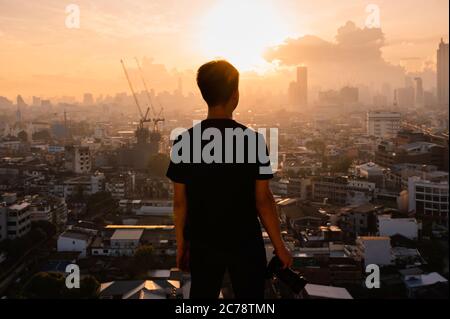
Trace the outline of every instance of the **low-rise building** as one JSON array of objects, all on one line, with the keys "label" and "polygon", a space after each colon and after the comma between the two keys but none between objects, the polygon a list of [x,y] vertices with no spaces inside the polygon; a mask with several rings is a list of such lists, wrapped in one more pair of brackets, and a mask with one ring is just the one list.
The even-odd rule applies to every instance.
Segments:
[{"label": "low-rise building", "polygon": [[25,202],[13,204],[9,206],[0,207],[0,211],[4,211],[2,215],[6,216],[6,233],[5,230],[2,239],[14,239],[19,238],[25,235],[30,231],[31,227],[31,222],[30,203],[25,201]]},{"label": "low-rise building", "polygon": [[356,248],[357,260],[361,260],[364,264],[365,268],[367,265],[374,264],[378,266],[386,266],[392,264],[392,254],[391,249],[390,238],[388,237],[362,236],[364,237],[358,237],[356,241]]},{"label": "low-rise building", "polygon": [[419,177],[410,177],[408,180],[409,212],[415,214],[416,218],[424,224],[424,228],[429,225],[433,226],[435,224],[444,226],[448,229],[448,216],[449,212],[448,191],[448,174],[446,179],[440,179],[435,181],[421,178]]},{"label": "low-rise building", "polygon": [[75,230],[68,230],[59,235],[57,242],[57,252],[80,252],[79,258],[83,258],[87,256],[88,248],[92,240],[92,236],[88,233]]},{"label": "low-rise building", "polygon": [[303,299],[353,299],[349,292],[344,288],[331,286],[312,284],[307,284],[301,294]]},{"label": "low-rise building", "polygon": [[397,234],[401,235],[409,239],[413,240],[417,240],[419,235],[419,225],[415,218],[394,218],[390,215],[378,215],[378,232],[380,236],[385,236],[390,237]]},{"label": "low-rise building", "polygon": [[447,292],[447,299],[448,297],[448,280],[439,274],[440,273],[433,272],[428,274],[408,275],[404,275],[403,281],[406,287],[409,298],[413,298],[417,297],[425,291],[429,290],[437,286],[443,286],[443,290]]}]

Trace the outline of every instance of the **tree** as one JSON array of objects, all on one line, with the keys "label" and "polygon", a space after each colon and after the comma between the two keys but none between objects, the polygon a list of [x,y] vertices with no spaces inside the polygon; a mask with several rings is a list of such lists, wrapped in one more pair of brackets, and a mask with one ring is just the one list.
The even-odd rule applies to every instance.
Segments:
[{"label": "tree", "polygon": [[352,164],[352,160],[346,156],[340,158],[335,162],[334,162],[331,168],[332,172],[338,173],[336,172],[343,173],[347,173]]},{"label": "tree", "polygon": [[154,251],[152,246],[150,245],[143,245],[136,250],[134,256],[134,263],[138,271],[146,271],[151,268],[154,264]]},{"label": "tree", "polygon": [[53,224],[47,221],[35,221],[37,222],[33,222],[32,227],[34,229],[38,229],[42,230],[45,234],[47,238],[50,238],[56,234],[56,226]]},{"label": "tree", "polygon": [[24,131],[23,130],[18,133],[18,138],[23,142],[27,142],[28,140],[28,134]]},{"label": "tree", "polygon": [[151,157],[148,164],[148,170],[150,174],[151,175],[157,177],[164,177],[166,173],[170,160],[169,156],[168,155],[159,153]]},{"label": "tree", "polygon": [[325,142],[319,139],[314,139],[316,140],[313,140],[306,142],[306,147],[309,149],[313,150],[314,152],[322,157],[324,157],[326,148]]},{"label": "tree", "polygon": [[52,139],[50,134],[48,130],[44,130],[33,133],[32,136],[33,140],[38,140],[51,141]]},{"label": "tree", "polygon": [[33,276],[24,288],[23,293],[25,297],[35,299],[89,299],[96,298],[97,296],[100,285],[96,279],[96,278],[90,275],[83,277],[80,281],[80,288],[68,289],[65,283],[65,277],[62,273],[52,272],[39,272]]},{"label": "tree", "polygon": [[32,277],[24,289],[24,294],[27,298],[38,299],[58,299],[62,298],[63,289],[65,288],[65,281],[64,277],[61,273],[49,272],[39,272]]}]

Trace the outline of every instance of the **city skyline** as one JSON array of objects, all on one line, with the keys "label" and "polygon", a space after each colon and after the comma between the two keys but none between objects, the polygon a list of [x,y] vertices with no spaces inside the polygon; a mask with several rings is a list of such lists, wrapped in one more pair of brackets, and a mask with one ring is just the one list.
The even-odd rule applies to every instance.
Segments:
[{"label": "city skyline", "polygon": [[[441,37],[448,43],[448,9],[448,1],[419,2],[403,1],[394,2],[378,1],[380,24],[366,27],[368,17],[367,4],[356,0],[339,4],[326,0],[314,4],[290,1],[278,1],[246,2],[245,6],[232,1],[194,2],[188,6],[170,1],[147,4],[142,1],[134,1],[126,5],[109,1],[79,1],[80,28],[70,29],[64,24],[70,13],[65,12],[67,4],[49,0],[40,3],[35,11],[26,1],[1,1],[0,37],[4,48],[0,53],[0,67],[3,71],[0,79],[1,95],[12,98],[19,94],[26,96],[81,95],[86,92],[109,94],[126,91],[126,84],[120,69],[119,60],[148,57],[146,75],[151,86],[158,91],[175,89],[179,78],[183,78],[185,93],[195,90],[195,69],[206,60],[220,56],[230,60],[241,70],[244,83],[274,92],[287,90],[288,83],[295,79],[295,66],[302,64],[308,66],[311,86],[333,87],[370,82],[381,82],[375,70],[384,69],[385,81],[397,86],[403,80],[404,72],[424,73],[424,78],[435,79],[436,49]],[[373,65],[358,63],[353,67],[356,56],[372,59]],[[427,88],[436,85],[425,79],[424,84]],[[236,17],[227,27],[227,16]],[[408,18],[401,13],[408,9]],[[345,56],[340,57],[340,52],[345,52]]]}]

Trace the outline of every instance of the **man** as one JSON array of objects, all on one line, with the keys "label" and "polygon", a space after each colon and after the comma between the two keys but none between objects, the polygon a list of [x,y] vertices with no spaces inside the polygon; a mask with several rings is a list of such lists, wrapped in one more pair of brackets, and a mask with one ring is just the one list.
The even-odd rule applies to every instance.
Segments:
[{"label": "man", "polygon": [[[208,106],[208,114],[207,118],[189,130],[180,135],[174,144],[167,176],[174,184],[174,211],[177,245],[177,267],[191,272],[191,282],[190,299],[205,298],[216,299],[219,295],[225,271],[228,271],[233,289],[236,298],[264,298],[266,257],[259,218],[263,224],[284,267],[291,267],[292,257],[282,241],[275,203],[269,187],[269,179],[273,177],[265,143],[251,143],[252,139],[262,142],[260,135],[233,120],[232,115],[239,102],[239,72],[227,61],[220,60],[208,62],[198,69],[197,82],[202,95]],[[258,155],[258,146],[263,148],[263,162]],[[205,158],[211,155],[215,160]]]}]

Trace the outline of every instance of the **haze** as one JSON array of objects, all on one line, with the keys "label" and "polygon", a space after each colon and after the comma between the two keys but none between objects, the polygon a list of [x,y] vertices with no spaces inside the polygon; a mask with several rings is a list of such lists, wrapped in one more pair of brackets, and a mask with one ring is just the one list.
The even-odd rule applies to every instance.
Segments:
[{"label": "haze", "polygon": [[19,0],[0,0],[0,95],[13,99],[17,94],[46,96],[65,95],[80,97],[83,93],[106,94],[127,91],[127,85],[119,63],[121,58],[132,60],[136,56],[141,60],[150,86],[157,91],[166,90],[173,91],[182,80],[185,92],[195,92],[195,71],[202,62],[217,57],[224,57],[236,64],[243,73],[244,89],[266,89],[274,93],[284,91],[295,76],[294,66],[308,65],[311,87],[333,88],[348,84],[380,85],[385,82],[400,86],[406,73],[420,74],[427,89],[435,86],[436,49],[441,38],[448,42],[448,0],[423,1],[409,0],[393,1],[381,0],[374,2],[380,9],[381,29],[364,27],[367,17],[366,7],[370,2],[358,0],[333,1],[255,0],[245,1],[205,0],[187,1],[159,0],[151,1],[81,0],[76,2],[80,9],[80,29],[66,28],[66,7],[70,2],[54,0],[31,1]]}]

